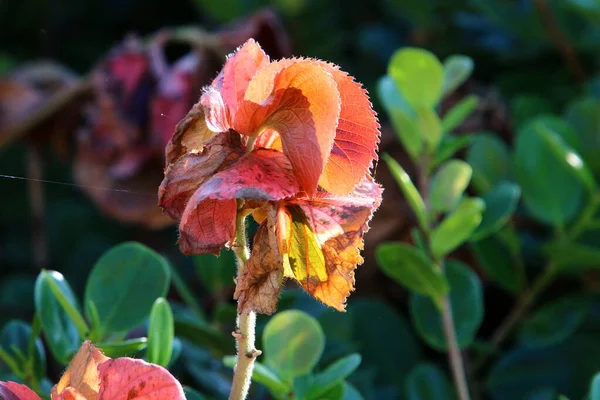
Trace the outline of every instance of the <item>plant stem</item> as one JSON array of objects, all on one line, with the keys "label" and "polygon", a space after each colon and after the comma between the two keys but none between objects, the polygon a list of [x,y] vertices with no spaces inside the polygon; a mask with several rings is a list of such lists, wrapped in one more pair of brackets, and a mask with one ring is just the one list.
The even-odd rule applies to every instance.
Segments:
[{"label": "plant stem", "polygon": [[[228,400],[244,400],[247,396],[250,386],[253,368],[255,359],[262,353],[255,348],[255,331],[256,315],[253,311],[248,313],[238,314],[237,321],[237,327],[233,334],[237,342],[237,362],[235,368],[231,392]],[[249,259],[250,254],[247,244],[246,233],[245,216],[238,212],[236,231],[236,242],[234,246],[234,251],[238,260],[238,280],[241,276],[241,274]]]},{"label": "plant stem", "polygon": [[444,335],[448,346],[448,356],[455,385],[459,400],[469,400],[470,398],[461,352],[458,346],[453,319],[452,310],[449,296],[446,296],[442,303],[442,315]]}]

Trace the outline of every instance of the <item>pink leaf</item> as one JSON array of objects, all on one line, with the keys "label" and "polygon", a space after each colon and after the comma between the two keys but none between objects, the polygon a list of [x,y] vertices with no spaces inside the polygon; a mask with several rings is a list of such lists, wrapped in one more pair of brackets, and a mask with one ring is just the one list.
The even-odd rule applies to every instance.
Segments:
[{"label": "pink leaf", "polygon": [[0,399],[5,400],[41,400],[39,396],[25,385],[20,384],[13,382],[4,382],[0,381]]},{"label": "pink leaf", "polygon": [[234,198],[269,201],[282,199],[293,196],[300,190],[290,162],[284,154],[276,150],[264,149],[257,149],[239,159],[228,168],[218,173],[203,183],[199,189],[199,195],[204,198],[223,199],[236,199]]},{"label": "pink leaf", "polygon": [[99,365],[98,368],[100,380],[100,390],[97,400],[185,400],[185,396],[182,388],[180,384],[167,370],[162,367],[139,360],[128,358],[117,358],[119,359],[109,360]]}]

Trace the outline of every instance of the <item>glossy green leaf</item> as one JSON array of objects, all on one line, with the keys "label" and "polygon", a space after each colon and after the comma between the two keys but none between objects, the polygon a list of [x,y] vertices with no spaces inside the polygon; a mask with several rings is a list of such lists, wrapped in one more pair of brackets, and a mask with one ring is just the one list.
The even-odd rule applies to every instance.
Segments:
[{"label": "glossy green leaf", "polygon": [[388,73],[394,81],[400,92],[413,109],[417,109],[421,107],[427,107],[432,108],[436,106],[442,94],[445,83],[445,77],[444,68],[435,55],[425,50],[416,48],[404,48],[397,51],[393,54],[388,67]]},{"label": "glossy green leaf", "polygon": [[576,131],[579,145],[576,149],[597,178],[600,178],[600,143],[598,140],[598,133],[600,129],[600,101],[592,97],[585,97],[572,102],[569,106],[565,114],[565,118],[574,129]]},{"label": "glossy green leaf", "polygon": [[473,60],[469,57],[461,55],[452,55],[445,60],[443,65],[444,75],[444,94],[448,94],[452,92],[468,79],[472,73],[474,66]]},{"label": "glossy green leaf", "polygon": [[213,294],[217,294],[226,289],[233,286],[233,280],[235,275],[236,265],[235,257],[233,251],[222,251],[218,257],[210,254],[194,256],[194,265],[196,273],[207,289]]},{"label": "glossy green leaf", "polygon": [[170,283],[169,267],[167,261],[157,253],[143,245],[134,242],[130,242],[116,246],[102,256],[95,265],[92,270],[86,286],[85,294],[86,314],[89,319],[91,311],[89,307],[90,301],[95,305],[101,326],[99,328],[102,333],[121,332],[127,331],[141,325],[148,316],[156,299],[165,296]]},{"label": "glossy green leaf", "polygon": [[480,240],[500,230],[510,219],[517,207],[521,193],[520,187],[512,182],[502,181],[481,197],[485,204],[485,209],[481,223],[474,232],[471,238],[472,241]]},{"label": "glossy green leaf", "polygon": [[134,357],[138,353],[146,349],[148,345],[148,341],[146,337],[139,338],[129,339],[121,341],[100,343],[95,343],[96,347],[102,350],[105,355],[111,358],[126,357]]},{"label": "glossy green leaf", "polygon": [[481,222],[483,213],[485,209],[485,204],[480,198],[465,198],[458,206],[458,207],[444,218],[438,227],[433,230],[430,237],[431,250],[435,257],[442,257],[458,247],[470,238],[472,234]]},{"label": "glossy green leaf", "polygon": [[519,131],[515,147],[515,155],[516,176],[521,188],[525,205],[533,216],[543,222],[554,225],[563,225],[574,217],[580,209],[586,188],[594,185],[592,176],[577,153],[566,143],[574,141],[572,131],[561,121],[554,118],[544,118],[540,117],[532,121]]},{"label": "glossy green leaf", "polygon": [[494,187],[501,181],[507,178],[508,174],[508,168],[510,163],[509,158],[508,148],[496,135],[489,133],[481,133],[474,136],[472,144],[467,153],[466,159],[473,170],[472,182],[474,187],[478,193],[483,194]]},{"label": "glossy green leaf", "polygon": [[[450,288],[450,300],[458,344],[461,349],[466,348],[472,344],[483,320],[484,312],[483,290],[481,282],[476,274],[468,267],[459,261],[451,260],[446,263],[446,275]],[[413,322],[418,333],[427,344],[436,349],[441,350],[447,350],[440,312],[430,298],[415,293],[410,296],[410,311]]]},{"label": "glossy green leaf", "polygon": [[441,122],[443,131],[447,133],[451,132],[462,124],[471,113],[477,108],[478,102],[478,97],[475,95],[469,95],[456,104],[449,110],[446,113],[443,117]]},{"label": "glossy green leaf", "polygon": [[588,269],[595,269],[600,268],[600,249],[594,246],[578,243],[569,243],[557,241],[550,241],[544,248],[545,253],[559,270],[564,271],[578,271]]},{"label": "glossy green leaf", "polygon": [[407,400],[454,400],[454,390],[444,373],[435,365],[428,363],[421,363],[413,368],[405,381],[405,391]]},{"label": "glossy green leaf", "polygon": [[36,281],[34,299],[36,311],[40,318],[43,333],[49,348],[56,360],[63,365],[67,365],[70,360],[72,355],[78,350],[82,339],[79,334],[77,327],[65,311],[56,297],[51,287],[51,282],[60,288],[60,291],[67,300],[72,304],[74,308],[78,309],[77,300],[69,285],[61,274],[55,271],[48,271],[39,275]]},{"label": "glossy green leaf", "polygon": [[459,136],[445,135],[440,143],[437,154],[435,156],[432,167],[436,167],[440,164],[456,154],[459,151],[470,145],[473,141],[473,136],[469,135]]},{"label": "glossy green leaf", "polygon": [[[411,369],[422,358],[420,344],[409,323],[400,312],[390,305],[379,300],[362,298],[356,298],[348,303],[347,313],[343,314],[345,318],[351,318],[351,325],[348,330],[351,337],[351,343],[356,343],[356,351],[360,353],[363,359],[360,369],[352,375],[353,382],[357,384],[359,374],[364,371],[371,371],[377,382],[381,384],[398,385]],[[373,329],[373,321],[377,321],[377,329]]]},{"label": "glossy green leaf", "polygon": [[398,283],[417,293],[428,296],[439,300],[448,293],[448,283],[439,269],[424,254],[408,244],[402,243],[383,243],[376,248],[376,257],[378,264],[383,272]]},{"label": "glossy green leaf", "polygon": [[393,176],[403,193],[406,199],[416,216],[420,226],[424,228],[428,227],[428,221],[424,202],[417,189],[412,182],[409,176],[400,165],[399,163],[386,153],[385,152],[382,156]]},{"label": "glossy green leaf", "polygon": [[441,120],[435,110],[429,107],[420,107],[416,109],[416,118],[418,129],[425,142],[427,149],[430,154],[435,154],[442,137],[443,131]]},{"label": "glossy green leaf", "polygon": [[416,116],[414,112],[399,92],[392,78],[388,74],[379,80],[377,88],[379,97],[391,121],[395,131],[400,141],[413,160],[417,160],[421,152],[423,146],[423,142],[419,128],[416,123]]},{"label": "glossy green leaf", "polygon": [[590,400],[600,400],[600,373],[597,373],[593,378],[591,382],[590,389]]},{"label": "glossy green leaf", "polygon": [[174,326],[173,315],[169,304],[167,300],[161,297],[156,300],[151,310],[148,332],[148,345],[147,358],[150,363],[157,364],[167,368],[172,357],[174,334]]},{"label": "glossy green leaf", "polygon": [[431,180],[430,195],[430,202],[434,210],[441,212],[446,212],[454,209],[459,203],[465,190],[470,182],[472,171],[471,167],[466,162],[459,160],[451,160],[440,166],[440,167]]},{"label": "glossy green leaf", "polygon": [[[255,362],[252,376],[252,380],[265,386],[272,393],[280,396],[285,395],[291,391],[292,389],[290,385],[279,378],[277,374],[261,363]],[[233,369],[237,361],[236,356],[228,356],[223,358],[224,365]]]},{"label": "glossy green leaf", "polygon": [[324,393],[343,382],[343,380],[352,374],[359,366],[361,362],[361,356],[358,354],[352,354],[335,362],[329,366],[322,372],[315,375],[312,381],[311,386],[306,393],[306,398],[311,399],[321,399]]},{"label": "glossy green leaf", "polygon": [[263,350],[266,364],[287,380],[310,372],[315,366],[323,353],[325,342],[325,337],[321,327],[315,319],[306,313],[298,310],[288,310],[276,314],[271,318],[265,327],[263,334]]},{"label": "glossy green leaf", "polygon": [[[576,333],[559,345],[542,348],[533,348],[519,347],[505,354],[492,367],[488,375],[485,386],[492,400],[519,399],[524,397],[531,392],[532,388],[554,388],[559,393],[568,393],[571,398],[580,399],[588,393],[590,380],[600,369],[600,342],[596,334],[588,334]],[[570,370],[574,373],[564,373]]]},{"label": "glossy green leaf", "polygon": [[519,332],[519,340],[522,345],[529,347],[545,347],[561,343],[574,333],[584,320],[590,309],[590,304],[588,299],[578,296],[570,296],[561,298],[545,305],[524,321]]},{"label": "glossy green leaf", "polygon": [[0,336],[0,351],[13,359],[20,370],[25,373],[32,372],[35,377],[38,381],[45,377],[46,371],[46,354],[41,338],[35,338],[32,355],[30,352],[30,348],[29,344],[33,331],[31,326],[21,321],[15,320],[11,320],[3,326]]},{"label": "glossy green leaf", "polygon": [[520,282],[517,264],[504,244],[495,236],[491,236],[470,244],[479,266],[483,269],[487,277],[496,283],[501,287],[511,293],[517,293],[521,285]]}]

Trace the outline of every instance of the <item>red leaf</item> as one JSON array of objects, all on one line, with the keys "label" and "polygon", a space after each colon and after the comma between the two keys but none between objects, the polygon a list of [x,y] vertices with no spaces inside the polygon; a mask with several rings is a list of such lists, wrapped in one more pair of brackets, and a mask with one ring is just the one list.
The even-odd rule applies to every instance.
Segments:
[{"label": "red leaf", "polygon": [[290,160],[302,189],[312,195],[316,190],[318,182],[332,148],[341,106],[337,87],[331,75],[314,61],[293,59],[275,62],[260,70],[252,80],[234,118],[234,128],[240,133],[253,136],[262,133],[258,131],[267,128],[277,131],[281,138],[283,151]]},{"label": "red leaf", "polygon": [[5,400],[41,400],[39,396],[25,385],[20,384],[13,382],[4,382],[0,381],[0,399]]},{"label": "red leaf", "polygon": [[319,64],[332,75],[337,85],[341,99],[341,110],[333,146],[329,159],[319,183],[326,190],[335,194],[349,194],[353,189],[369,171],[377,157],[377,148],[380,136],[380,126],[365,89],[350,76],[334,65],[322,62]]},{"label": "red leaf", "polygon": [[238,160],[228,168],[218,173],[202,184],[198,190],[200,195],[204,198],[221,199],[247,199],[261,201],[277,200],[294,196],[300,190],[290,162],[284,154],[276,150],[264,149],[259,149],[249,153]]},{"label": "red leaf", "polygon": [[207,179],[239,157],[232,142],[235,136],[227,133],[216,135],[211,139],[203,144],[198,152],[191,152],[187,153],[168,166],[158,192],[159,204],[172,219],[180,219],[189,199],[202,183]]},{"label": "red leaf", "polygon": [[245,92],[252,78],[256,75],[257,71],[269,63],[269,58],[264,52],[256,41],[249,39],[232,55],[227,60],[223,69],[223,76],[222,87],[220,89],[224,102],[233,116],[236,112],[240,101],[244,99]]},{"label": "red leaf", "polygon": [[129,358],[118,358],[120,359],[110,360],[100,364],[98,368],[100,379],[100,388],[98,400],[185,400],[185,396],[182,388],[179,382],[165,369],[157,365],[150,364],[141,360],[136,360]]},{"label": "red leaf", "polygon": [[179,227],[180,235],[179,242],[180,250],[185,254],[201,254],[210,253],[218,255],[221,248],[226,247],[234,241],[237,206],[235,199],[227,200],[222,200],[204,199],[198,191],[190,198],[187,204],[182,216]]}]

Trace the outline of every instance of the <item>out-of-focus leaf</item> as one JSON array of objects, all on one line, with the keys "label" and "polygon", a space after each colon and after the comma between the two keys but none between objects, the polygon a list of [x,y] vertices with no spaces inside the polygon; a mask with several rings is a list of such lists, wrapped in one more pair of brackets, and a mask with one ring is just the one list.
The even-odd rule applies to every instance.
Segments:
[{"label": "out-of-focus leaf", "polygon": [[439,269],[422,253],[415,248],[405,243],[385,243],[378,246],[376,252],[377,262],[384,273],[400,284],[415,292],[428,296],[438,301],[448,293],[448,283]]},{"label": "out-of-focus leaf", "polygon": [[478,241],[471,244],[475,258],[488,277],[495,282],[501,287],[511,293],[516,293],[520,286],[516,263],[511,256],[510,252],[502,242],[496,236],[491,236]]},{"label": "out-of-focus leaf", "polygon": [[472,169],[466,162],[459,160],[450,160],[441,166],[432,179],[430,190],[430,199],[433,209],[440,212],[446,212],[452,210],[457,206],[461,199],[464,191],[467,187],[470,181],[472,173]]},{"label": "out-of-focus leaf", "polygon": [[468,79],[472,73],[474,66],[473,60],[469,57],[461,55],[453,55],[444,60],[444,66],[443,64],[444,74],[444,94],[448,94],[452,92]]},{"label": "out-of-focus leaf", "polygon": [[[277,375],[277,374],[264,365],[256,361],[255,363],[252,376],[252,380],[265,386],[274,394],[284,395],[290,392],[291,388],[289,384],[281,380]],[[223,364],[230,368],[234,368],[236,363],[236,356],[228,356],[223,359]]]},{"label": "out-of-focus leaf", "polygon": [[600,133],[600,99],[589,97],[584,97],[569,104],[565,114],[565,118],[577,133],[579,145],[576,149],[582,156],[586,165],[588,165],[591,170],[598,179],[600,176],[600,144],[597,137]]},{"label": "out-of-focus leaf", "polygon": [[86,286],[85,295],[86,314],[89,319],[91,311],[89,306],[92,302],[96,308],[101,327],[96,327],[103,333],[122,332],[139,326],[148,317],[156,299],[165,296],[170,283],[169,266],[164,258],[152,250],[138,243],[130,242],[116,246],[101,257],[93,268]]},{"label": "out-of-focus leaf", "polygon": [[444,373],[435,365],[428,363],[421,363],[414,367],[406,379],[405,384],[406,400],[454,400],[454,390]]},{"label": "out-of-focus leaf", "polygon": [[445,135],[442,139],[436,155],[432,166],[436,167],[440,164],[445,161],[459,151],[468,146],[473,142],[473,136],[469,135],[459,136]]},{"label": "out-of-focus leaf", "polygon": [[22,371],[28,371],[29,368],[25,365],[28,361],[33,363],[31,371],[34,373],[36,379],[40,380],[45,377],[46,369],[46,355],[41,338],[35,338],[35,344],[33,348],[33,354],[29,354],[29,344],[33,331],[30,325],[18,320],[13,320],[5,324],[0,334],[0,349],[16,361]]},{"label": "out-of-focus leaf", "polygon": [[442,123],[437,113],[433,108],[427,107],[420,107],[416,109],[416,120],[419,131],[425,143],[430,154],[435,154],[443,134],[443,130]]},{"label": "out-of-focus leaf", "polygon": [[500,230],[509,220],[515,211],[519,201],[521,192],[520,187],[512,182],[502,181],[484,195],[482,197],[485,204],[485,209],[481,223],[474,232],[471,238],[472,241],[480,240]]},{"label": "out-of-focus leaf", "polygon": [[204,285],[209,289],[211,293],[215,294],[220,292],[226,288],[232,286],[236,265],[234,253],[231,251],[222,251],[218,257],[211,254],[206,254],[194,256],[194,265],[196,273]]},{"label": "out-of-focus leaf", "polygon": [[428,227],[428,221],[424,202],[418,191],[407,174],[397,161],[387,154],[383,154],[382,158],[383,158],[404,195],[416,216],[420,226],[424,228]]},{"label": "out-of-focus leaf", "polygon": [[306,397],[312,399],[318,399],[322,398],[323,393],[329,390],[335,386],[341,383],[357,369],[361,362],[361,356],[358,354],[352,354],[335,362],[323,371],[315,375],[311,385],[306,394]]},{"label": "out-of-focus leaf", "polygon": [[199,392],[187,386],[184,386],[183,388],[187,400],[206,400],[206,397]]},{"label": "out-of-focus leaf", "polygon": [[550,103],[542,97],[533,95],[519,95],[512,99],[510,106],[516,126],[518,126],[533,118],[546,114],[551,113],[552,107]]},{"label": "out-of-focus leaf", "polygon": [[301,311],[295,310],[288,310],[276,314],[268,322],[263,333],[263,346],[265,362],[281,376],[288,380],[307,373],[311,371],[317,363],[322,355],[325,343],[325,337],[319,323],[311,316]]},{"label": "out-of-focus leaf", "polygon": [[521,344],[528,347],[546,347],[561,343],[574,333],[584,320],[590,308],[590,304],[588,300],[580,296],[570,296],[568,297],[563,297],[551,303],[545,305],[524,322],[519,333],[519,339]]},{"label": "out-of-focus leaf", "polygon": [[443,132],[447,133],[451,132],[455,129],[460,126],[463,121],[477,108],[478,102],[478,97],[474,95],[469,95],[456,104],[443,116],[442,123]]},{"label": "out-of-focus leaf", "polygon": [[410,105],[415,110],[421,107],[427,107],[431,108],[435,107],[440,99],[444,88],[445,80],[444,68],[435,55],[426,50],[415,48],[404,48],[395,52],[390,61],[388,68],[388,73],[397,85],[399,91]]},{"label": "out-of-focus leaf", "polygon": [[[460,348],[466,348],[471,345],[483,320],[484,311],[483,290],[481,283],[477,275],[468,267],[459,261],[451,260],[446,263],[446,275],[450,288],[450,300],[458,344]],[[443,329],[440,311],[430,298],[415,293],[411,295],[410,302],[411,316],[416,329],[425,342],[434,348],[443,351],[448,350]]]},{"label": "out-of-focus leaf", "polygon": [[595,269],[600,267],[600,248],[579,243],[566,243],[558,241],[553,241],[544,246],[544,251],[556,267],[563,271],[578,271],[586,269]]},{"label": "out-of-focus leaf", "polygon": [[600,400],[600,373],[597,373],[593,378],[590,385],[590,400]]},{"label": "out-of-focus leaf", "polygon": [[431,250],[435,257],[442,257],[458,247],[470,238],[472,234],[481,222],[483,213],[485,209],[485,204],[480,198],[465,198],[458,206],[458,207],[444,218],[438,227],[433,230],[430,237],[431,243]]},{"label": "out-of-focus leaf", "polygon": [[205,348],[217,357],[222,357],[227,354],[231,354],[234,350],[232,341],[222,333],[209,325],[200,321],[196,321],[185,318],[176,315],[174,318],[176,336],[186,339],[200,347]]},{"label": "out-of-focus leaf", "polygon": [[473,142],[467,153],[466,159],[473,170],[473,175],[472,179],[473,185],[478,193],[484,194],[502,180],[506,179],[508,174],[509,160],[509,155],[507,147],[496,135],[489,133],[481,133],[474,136]]}]

